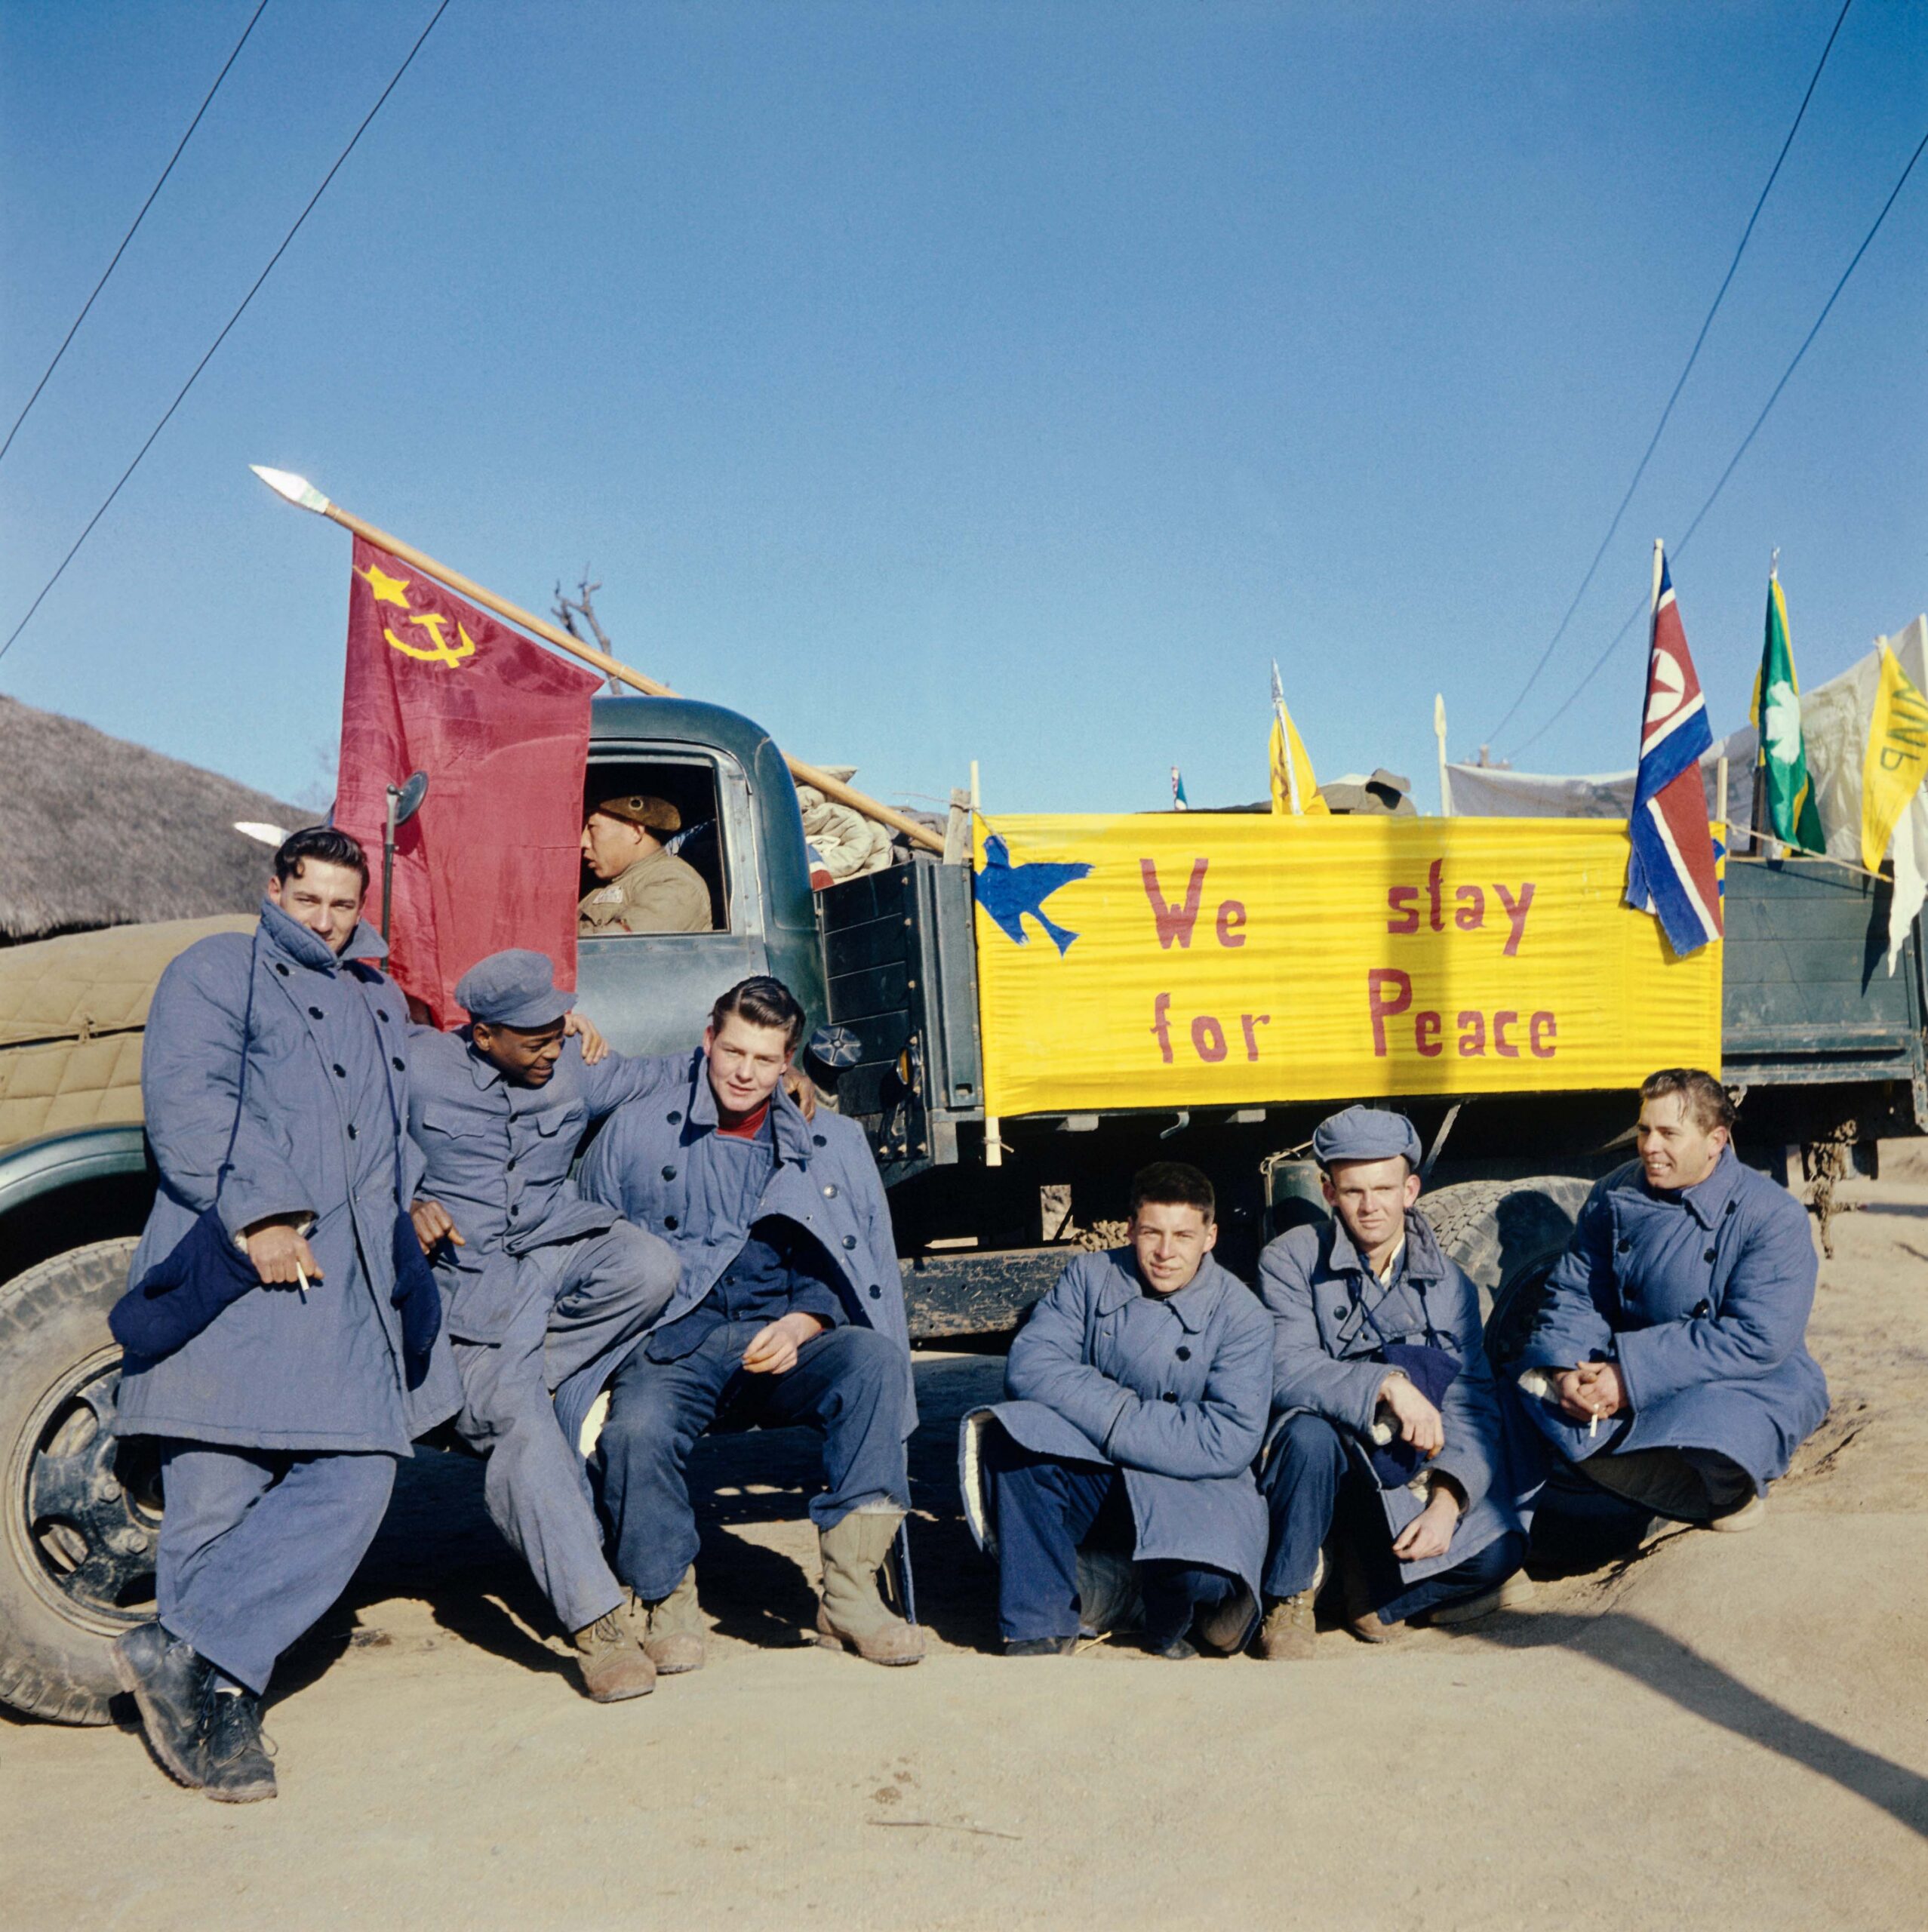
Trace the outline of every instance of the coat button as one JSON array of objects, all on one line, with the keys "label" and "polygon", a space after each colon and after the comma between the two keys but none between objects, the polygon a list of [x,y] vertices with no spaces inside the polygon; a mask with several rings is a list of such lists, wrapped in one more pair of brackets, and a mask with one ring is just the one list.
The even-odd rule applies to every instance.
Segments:
[{"label": "coat button", "polygon": [[508,1210],[508,1215],[509,1218],[515,1218],[519,1210],[517,1206],[512,1204]]},{"label": "coat button", "polygon": [[1731,1199],[1726,1206],[1725,1214],[1730,1216],[1736,1213],[1737,1209],[1737,1203]]},{"label": "coat button", "polygon": [[1623,1254],[1630,1251],[1632,1244],[1630,1238],[1622,1238],[1617,1244],[1617,1251]]},{"label": "coat button", "polygon": [[377,1009],[375,1016],[377,1020],[383,1023],[387,1023],[389,1016],[386,1011]]},{"label": "coat button", "polygon": [[283,978],[289,976],[289,968],[286,964],[276,961],[275,969]]},{"label": "coat button", "polygon": [[404,1061],[399,1057],[392,1057],[392,1066],[396,1072],[403,1072],[406,1070]]},{"label": "coat button", "polygon": [[352,1140],[357,1139],[358,1137],[357,1127],[351,1122],[346,1128],[347,1137]]},{"label": "coat button", "polygon": [[846,1251],[853,1251],[857,1244],[854,1235],[847,1235],[842,1238],[842,1245]]},{"label": "coat button", "polygon": [[318,1020],[326,1017],[324,1011],[318,1006],[312,1005],[309,1008],[308,1011],[311,1017]]},{"label": "coat button", "polygon": [[1192,1354],[1188,1346],[1181,1346],[1176,1349],[1176,1358],[1180,1361],[1188,1361]]},{"label": "coat button", "polygon": [[1710,1247],[1705,1251],[1704,1260],[1708,1264],[1714,1263],[1718,1256],[1716,1248]]},{"label": "coat button", "polygon": [[838,1189],[834,1184],[826,1184],[823,1189],[823,1195],[829,1198],[835,1198],[838,1194]]},{"label": "coat button", "polygon": [[669,1124],[674,1125],[680,1124],[684,1118],[680,1110],[671,1110],[666,1117]]},{"label": "coat button", "polygon": [[333,1065],[333,1071],[336,1076],[345,1079],[347,1076],[346,1069],[338,1063]]},{"label": "coat button", "polygon": [[870,1298],[875,1300],[881,1299],[881,1285],[873,1284],[869,1286],[868,1291]]},{"label": "coat button", "polygon": [[518,1165],[517,1157],[512,1156],[507,1161],[506,1165],[506,1171],[513,1172]]},{"label": "coat button", "polygon": [[1704,1298],[1695,1306],[1690,1312],[1690,1318],[1699,1319],[1708,1318],[1711,1312],[1710,1303]]},{"label": "coat button", "polygon": [[827,1138],[823,1135],[819,1134],[813,1135],[813,1145],[820,1148],[827,1146]]},{"label": "coat button", "polygon": [[1168,1391],[1164,1393],[1162,1398],[1167,1403],[1176,1404],[1179,1399],[1175,1392]]},{"label": "coat button", "polygon": [[678,1227],[678,1218],[674,1215],[667,1215],[663,1217],[663,1224],[666,1229],[674,1232]]},{"label": "coat button", "polygon": [[674,1165],[666,1165],[661,1169],[661,1178],[666,1181],[673,1180],[675,1177],[677,1171]]}]

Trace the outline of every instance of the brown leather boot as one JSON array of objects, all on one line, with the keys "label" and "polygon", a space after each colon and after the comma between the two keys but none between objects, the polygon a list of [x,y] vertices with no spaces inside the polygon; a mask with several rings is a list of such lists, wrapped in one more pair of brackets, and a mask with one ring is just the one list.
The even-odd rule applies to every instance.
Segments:
[{"label": "brown leather boot", "polygon": [[1315,1647],[1315,1590],[1308,1589],[1285,1598],[1272,1600],[1267,1604],[1262,1626],[1254,1648],[1258,1657],[1268,1661],[1304,1660],[1314,1656]]},{"label": "brown leather boot", "polygon": [[679,1674],[701,1669],[706,1662],[706,1630],[700,1611],[693,1566],[687,1570],[669,1596],[653,1601],[632,1597],[630,1607],[633,1625],[659,1675]]},{"label": "brown leather boot", "polygon": [[903,1514],[896,1511],[853,1511],[819,1535],[824,1583],[816,1625],[818,1642],[826,1647],[847,1649],[867,1660],[893,1666],[914,1664],[925,1654],[923,1630],[893,1614],[881,1599],[877,1585],[877,1571],[889,1555]]},{"label": "brown leather boot", "polygon": [[593,1702],[604,1703],[623,1700],[650,1693],[654,1687],[656,1667],[618,1611],[612,1611],[573,1635],[572,1641],[579,1654],[579,1668],[586,1694]]}]

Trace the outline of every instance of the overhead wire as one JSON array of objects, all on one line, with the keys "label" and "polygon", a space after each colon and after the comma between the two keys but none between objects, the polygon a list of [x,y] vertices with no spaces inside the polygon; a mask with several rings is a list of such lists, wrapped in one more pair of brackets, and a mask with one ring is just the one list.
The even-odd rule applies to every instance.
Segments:
[{"label": "overhead wire", "polygon": [[0,648],[0,657],[3,657],[23,631],[171,418],[217,351],[243,315],[377,114],[404,75],[451,1],[441,0],[415,42],[256,279],[134,457]]},{"label": "overhead wire", "polygon": [[1505,715],[1487,734],[1488,742],[1496,740],[1520,708],[1563,638],[1594,577],[1659,441],[1737,270],[1760,214],[1800,125],[1853,0],[1844,1],[1775,162],[1754,205],[1727,269],[1644,451],[1592,560],[1551,638]]},{"label": "overhead wire", "polygon": [[[1871,226],[1840,277],[1816,318],[1710,493],[1671,552],[1675,558],[1684,552],[1693,535],[1722,492],[1816,337],[1924,152],[1928,152],[1928,133],[1924,133]],[[1649,606],[1644,597],[1572,693],[1532,736],[1515,748],[1521,752],[1538,741],[1579,697]]]},{"label": "overhead wire", "polygon": [[260,0],[242,32],[132,223],[0,445],[0,460],[3,460],[17,432],[48,383],[178,162],[269,2]]}]

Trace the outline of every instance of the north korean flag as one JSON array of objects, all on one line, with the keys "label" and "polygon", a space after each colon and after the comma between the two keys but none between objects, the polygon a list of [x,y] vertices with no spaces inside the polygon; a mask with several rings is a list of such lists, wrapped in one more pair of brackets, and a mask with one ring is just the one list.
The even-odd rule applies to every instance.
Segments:
[{"label": "north korean flag", "polygon": [[1685,638],[1665,557],[1653,620],[1645,710],[1629,833],[1631,843],[1626,891],[1628,904],[1657,915],[1676,954],[1684,957],[1722,935],[1721,909],[1715,854],[1698,762],[1713,743],[1702,689]]}]

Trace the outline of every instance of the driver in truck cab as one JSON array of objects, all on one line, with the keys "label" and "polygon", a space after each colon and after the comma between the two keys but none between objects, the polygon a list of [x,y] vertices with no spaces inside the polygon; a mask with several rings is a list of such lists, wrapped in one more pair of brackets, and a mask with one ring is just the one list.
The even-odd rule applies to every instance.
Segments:
[{"label": "driver in truck cab", "polygon": [[[783,1084],[805,1023],[802,1007],[780,980],[759,976],[739,983],[716,1001],[698,1050],[653,1062],[660,1083],[617,1109],[585,1156],[579,1177],[583,1194],[669,1241],[682,1264],[678,1291],[660,1321],[610,1378],[608,1411],[592,1460],[616,1572],[635,1592],[648,1648],[661,1672],[699,1668],[705,1654],[694,1567],[700,1543],[686,1471],[693,1443],[717,1420],[777,1428],[807,1424],[822,1434],[827,1487],[809,1506],[818,1530],[824,1583],[816,1629],[818,1642],[883,1664],[913,1664],[923,1655],[923,1632],[885,1606],[876,1580],[909,1505],[906,1444],[917,1420],[905,1308],[889,1205],[866,1137],[857,1124],[821,1109],[807,1118]],[[601,1388],[601,1373],[574,1378],[558,1392],[558,1413],[576,1440]]]},{"label": "driver in truck cab", "polygon": [[1738,1159],[1732,1144],[1736,1109],[1725,1088],[1706,1071],[1681,1068],[1655,1072],[1642,1084],[1636,1159],[1600,1181],[1581,1211],[1571,1241],[1549,1277],[1538,1318],[1514,1367],[1524,1411],[1572,1472],[1638,1512],[1720,1530],[1751,1530],[1764,1514],[1763,1493],[1828,1411],[1825,1379],[1804,1344],[1819,1270],[1807,1209],[1794,1194]]},{"label": "driver in truck cab", "polygon": [[580,841],[584,863],[601,884],[580,899],[578,928],[582,937],[667,933],[706,933],[713,930],[709,889],[693,866],[667,850],[663,840],[681,829],[681,817],[674,804],[649,795],[627,795],[604,800],[586,815]]},{"label": "driver in truck cab", "polygon": [[1307,1659],[1315,1648],[1315,1607],[1333,1551],[1343,1617],[1355,1637],[1376,1644],[1398,1640],[1416,1617],[1438,1625],[1469,1621],[1525,1599],[1526,1523],[1496,1386],[1487,1358],[1475,1285],[1441,1250],[1429,1223],[1417,1211],[1421,1149],[1416,1129],[1404,1115],[1354,1106],[1322,1121],[1311,1142],[1332,1222],[1293,1229],[1268,1244],[1260,1257],[1260,1294],[1274,1319],[1274,1423],[1261,1478],[1271,1522],[1257,1654],[1270,1661]]}]

